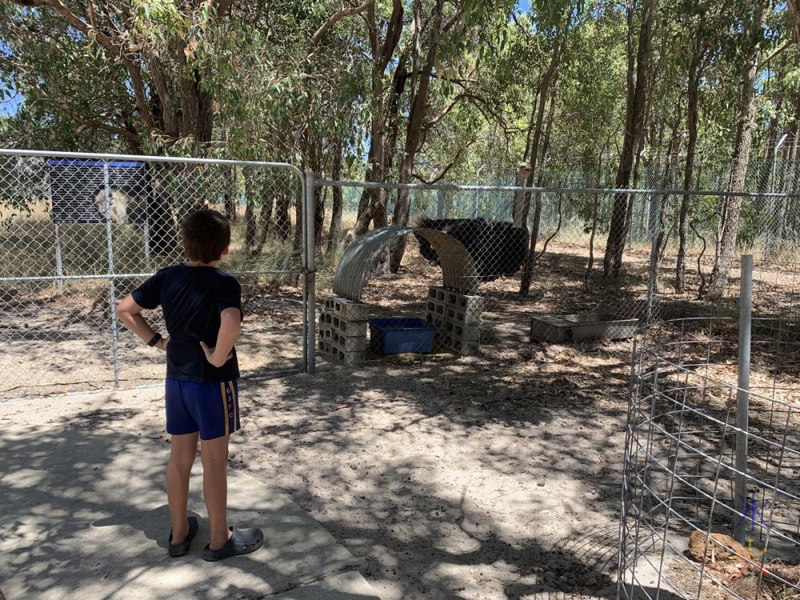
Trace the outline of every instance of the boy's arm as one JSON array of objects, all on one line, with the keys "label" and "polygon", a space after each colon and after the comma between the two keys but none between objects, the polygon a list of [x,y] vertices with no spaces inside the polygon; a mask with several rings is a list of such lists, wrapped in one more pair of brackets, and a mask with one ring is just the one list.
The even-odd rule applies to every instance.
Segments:
[{"label": "boy's arm", "polygon": [[[122,321],[124,325],[145,342],[150,342],[156,334],[153,329],[140,313],[144,309],[137,303],[130,294],[118,303],[116,311],[117,317]],[[167,336],[158,341],[154,346],[160,350],[165,351],[170,336]]]},{"label": "boy's arm", "polygon": [[216,367],[220,367],[232,357],[232,350],[241,332],[241,311],[237,308],[231,307],[223,310],[220,314],[220,327],[217,338],[216,346],[211,348],[201,341],[200,344],[204,352],[209,363]]}]

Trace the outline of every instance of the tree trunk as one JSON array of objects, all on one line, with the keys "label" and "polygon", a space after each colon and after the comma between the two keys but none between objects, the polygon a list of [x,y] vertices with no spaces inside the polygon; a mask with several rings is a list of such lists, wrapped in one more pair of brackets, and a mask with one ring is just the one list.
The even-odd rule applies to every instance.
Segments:
[{"label": "tree trunk", "polygon": [[[660,258],[666,232],[665,221],[670,194],[664,193],[660,199],[656,230],[657,231],[652,250],[653,254],[652,259],[652,271],[650,275],[652,293],[658,293],[658,274]],[[666,190],[671,188],[680,144],[679,128],[680,120],[680,103],[679,103],[666,156],[666,163],[661,185],[662,189]]]},{"label": "tree trunk", "polygon": [[[693,182],[693,175],[698,133],[698,96],[702,59],[704,52],[704,46],[698,33],[688,72],[687,107],[687,120],[688,136],[685,159],[683,188],[687,192],[691,191]],[[685,289],[686,256],[688,237],[689,214],[691,202],[691,196],[687,193],[682,196],[679,212],[679,222],[678,226],[679,242],[676,263],[675,291],[682,294]]]},{"label": "tree trunk", "polygon": [[318,247],[321,245],[321,241],[324,224],[326,190],[316,187],[314,191],[314,201],[315,208],[313,221],[315,245]]},{"label": "tree trunk", "polygon": [[275,214],[275,228],[277,236],[282,240],[286,240],[290,237],[291,229],[291,222],[289,212],[291,201],[291,196],[285,192],[279,192],[276,203]]},{"label": "tree trunk", "polygon": [[177,49],[178,79],[178,87],[181,109],[181,127],[183,136],[192,136],[199,148],[203,148],[212,139],[213,131],[213,99],[211,95],[202,89],[199,71],[193,68],[188,68],[185,50],[186,44],[183,40]]},{"label": "tree trunk", "polygon": [[[528,249],[523,265],[519,295],[528,296],[532,279],[533,268],[536,256],[536,246],[538,241],[542,211],[542,192],[535,192],[534,215]],[[544,182],[544,170],[547,159],[558,91],[557,74],[554,69],[552,75],[553,83],[549,101],[549,109],[542,146],[541,157],[537,166],[537,187],[541,187]]]},{"label": "tree trunk", "polygon": [[245,252],[247,256],[254,256],[258,253],[256,244],[257,238],[256,202],[254,181],[255,175],[252,168],[244,168],[245,197],[246,202],[245,217]]},{"label": "tree trunk", "polygon": [[748,166],[752,139],[752,128],[755,112],[755,83],[758,67],[758,61],[765,11],[765,0],[758,3],[749,38],[752,49],[743,73],[739,106],[739,114],[733,160],[728,189],[731,195],[724,197],[720,220],[720,232],[716,250],[715,263],[711,276],[709,291],[714,294],[719,294],[727,285],[730,270],[732,266],[739,228],[739,222],[743,198],[732,194],[744,191],[746,174]]},{"label": "tree trunk", "polygon": [[236,167],[230,166],[223,166],[223,177],[225,178],[226,186],[224,197],[224,204],[225,214],[228,220],[232,223],[236,222],[237,214],[237,172]]},{"label": "tree trunk", "polygon": [[[341,234],[342,222],[343,200],[342,188],[339,186],[333,186],[332,191],[332,199],[331,222],[327,248],[327,252],[332,252],[338,245]],[[333,180],[338,181],[342,179],[342,148],[340,143],[334,150],[332,173]]]},{"label": "tree trunk", "polygon": [[[538,96],[536,103],[535,121],[530,122],[529,129],[533,129],[533,135],[528,134],[531,139],[530,148],[526,148],[525,152],[532,170],[528,174],[527,187],[532,187],[539,158],[539,151],[543,134],[544,117],[549,97],[553,106],[553,100],[550,88],[556,84],[558,77],[558,70],[562,57],[563,42],[561,33],[554,42],[551,58],[547,68],[542,76],[538,91]],[[515,227],[525,227],[527,223],[531,201],[531,192],[524,192],[523,201],[520,207],[515,204],[512,219]],[[520,293],[526,296],[527,292],[523,292],[521,287]]]},{"label": "tree trunk", "polygon": [[[598,194],[593,194],[589,245],[588,252],[589,256],[584,277],[584,284],[588,284],[590,280],[594,264],[594,243],[598,226],[598,214],[600,198]],[[589,183],[588,187],[593,187],[598,188],[602,186],[603,178],[603,158],[610,140],[606,140],[605,144],[598,150],[596,169],[593,180]],[[587,156],[584,161],[587,166],[585,170],[587,179],[590,172],[591,157]]]},{"label": "tree trunk", "polygon": [[[781,190],[787,193],[794,193],[797,188],[798,164],[797,166],[800,128],[800,97],[795,99],[795,112],[791,130],[792,140],[786,159],[787,164],[781,184]],[[788,209],[790,202],[789,198],[784,197],[780,199],[777,220],[777,237],[780,244],[785,237],[787,230]]]},{"label": "tree trunk", "polygon": [[261,194],[261,209],[259,217],[258,232],[256,243],[256,253],[260,255],[271,227],[273,210],[275,202],[274,195],[269,191],[270,180],[266,178],[262,187]]},{"label": "tree trunk", "polygon": [[298,196],[295,200],[295,218],[293,242],[293,250],[299,250],[303,248],[303,200],[301,196]]},{"label": "tree trunk", "polygon": [[[400,39],[403,27],[404,6],[402,0],[393,0],[392,12],[388,23],[384,25],[377,22],[375,6],[371,4],[363,14],[367,25],[372,62],[371,69],[371,94],[374,105],[370,125],[370,145],[368,153],[368,164],[365,175],[365,182],[382,182],[385,177],[385,128],[387,120],[386,112],[389,106],[384,99],[384,88],[383,79],[385,70],[392,60]],[[359,203],[356,223],[343,241],[352,240],[365,233],[372,221],[386,225],[386,190],[382,188],[364,188]],[[386,31],[382,44],[378,39],[381,31]]]},{"label": "tree trunk", "polygon": [[[417,77],[416,86],[412,85],[411,108],[406,132],[405,151],[400,164],[399,181],[403,183],[410,183],[414,163],[420,144],[423,125],[427,110],[428,95],[431,78],[437,57],[442,30],[444,0],[437,0],[433,8],[430,21],[427,25],[429,31],[427,55]],[[393,217],[393,226],[404,226],[408,224],[410,212],[409,189],[403,188],[398,191]],[[406,236],[402,236],[392,244],[390,260],[390,269],[393,274],[398,271],[403,258],[406,245]]]},{"label": "tree trunk", "polygon": [[[631,10],[628,15],[628,64],[627,79],[628,91],[626,105],[626,125],[621,156],[615,181],[615,188],[628,188],[633,167],[635,149],[639,146],[643,128],[650,66],[651,42],[656,0],[647,0],[644,6],[636,56],[633,55],[633,41],[632,37],[633,15]],[[605,276],[619,277],[627,235],[628,193],[616,193],[614,199],[613,209],[603,264]]]}]

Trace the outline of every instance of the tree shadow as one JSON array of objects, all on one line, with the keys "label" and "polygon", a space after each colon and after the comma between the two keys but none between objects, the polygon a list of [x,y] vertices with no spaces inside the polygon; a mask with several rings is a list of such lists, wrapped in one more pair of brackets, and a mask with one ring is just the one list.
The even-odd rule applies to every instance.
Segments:
[{"label": "tree shadow", "polygon": [[[0,516],[0,540],[5,560],[0,563],[0,581],[7,598],[80,598],[143,597],[155,599],[189,596],[203,598],[254,598],[285,591],[326,574],[357,568],[358,562],[284,496],[272,494],[252,478],[234,473],[229,500],[230,522],[244,527],[257,525],[263,528],[269,547],[252,554],[210,565],[199,558],[208,535],[207,520],[200,519],[200,531],[189,556],[175,561],[166,554],[169,519],[163,480],[168,451],[146,435],[132,436],[118,430],[139,411],[117,406],[111,397],[106,406],[34,427],[6,426],[0,434],[0,451],[5,459],[0,484],[4,510]],[[190,506],[203,510],[197,464],[190,491]]]}]

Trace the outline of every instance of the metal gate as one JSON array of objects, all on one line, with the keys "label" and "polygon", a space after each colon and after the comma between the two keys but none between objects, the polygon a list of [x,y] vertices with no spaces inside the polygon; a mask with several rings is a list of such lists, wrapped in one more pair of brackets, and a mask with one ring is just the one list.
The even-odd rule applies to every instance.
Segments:
[{"label": "metal gate", "polygon": [[[0,344],[1,398],[154,383],[163,377],[163,359],[131,334],[115,318],[115,303],[158,269],[184,260],[177,229],[182,217],[198,206],[209,207],[227,214],[232,223],[231,251],[221,268],[237,276],[242,285],[245,322],[238,345],[243,378],[314,370],[314,238],[308,215],[313,213],[313,188],[305,184],[313,176],[285,163],[34,151],[0,150]],[[162,327],[160,312],[148,316]]]}]

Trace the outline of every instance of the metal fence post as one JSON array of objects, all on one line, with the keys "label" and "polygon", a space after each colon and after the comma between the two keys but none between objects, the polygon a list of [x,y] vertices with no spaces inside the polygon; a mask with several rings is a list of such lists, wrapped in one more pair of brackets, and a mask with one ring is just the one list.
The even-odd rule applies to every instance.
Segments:
[{"label": "metal fence post", "polygon": [[309,373],[315,373],[316,343],[315,336],[316,332],[315,325],[316,317],[315,300],[315,271],[316,267],[315,254],[315,221],[314,217],[315,203],[315,173],[309,169],[305,174],[305,193],[303,215],[304,237],[304,258],[303,262],[305,281],[304,289],[306,313],[305,320],[305,370]]},{"label": "metal fence post", "polygon": [[112,351],[112,356],[114,376],[114,383],[115,387],[119,387],[119,351],[118,324],[116,314],[116,294],[114,272],[115,272],[113,250],[113,230],[111,216],[111,197],[110,180],[108,162],[104,160],[103,165],[104,189],[104,200],[106,224],[108,256],[109,294],[109,307],[111,319]]},{"label": "metal fence post", "polygon": [[[741,501],[743,514],[747,516],[747,462],[750,365],[750,355],[752,315],[752,289],[753,255],[742,255],[741,260],[741,276],[739,324],[738,369],[735,452],[735,471],[734,484],[735,504]],[[740,518],[734,511],[733,536],[739,543],[744,543],[747,526],[746,519]]]},{"label": "metal fence post", "polygon": [[658,261],[659,253],[658,236],[656,231],[651,237],[651,248],[648,281],[646,308],[645,323],[649,324],[653,321],[654,315],[654,311],[655,297],[658,290]]},{"label": "metal fence post", "polygon": [[59,278],[57,281],[57,287],[60,293],[64,291],[65,281],[63,278],[64,273],[63,268],[60,229],[59,224],[57,221],[54,225],[55,231],[55,247],[56,271]]}]

